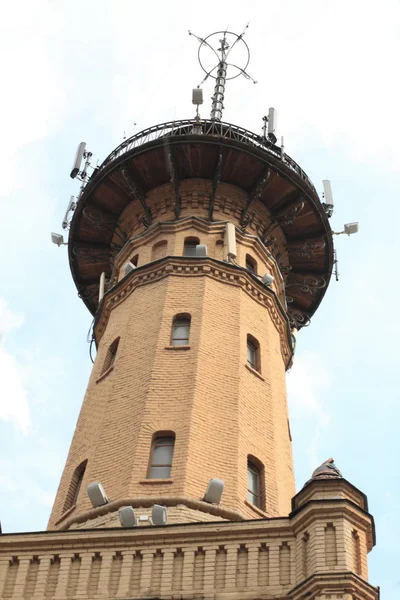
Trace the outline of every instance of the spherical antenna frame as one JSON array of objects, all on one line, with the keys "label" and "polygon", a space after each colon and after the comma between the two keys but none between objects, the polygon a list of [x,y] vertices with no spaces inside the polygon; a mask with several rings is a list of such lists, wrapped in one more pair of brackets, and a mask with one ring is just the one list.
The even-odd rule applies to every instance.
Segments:
[{"label": "spherical antenna frame", "polygon": [[[250,61],[250,50],[246,42],[243,38],[243,33],[240,35],[230,31],[221,31],[217,31],[210,34],[205,38],[201,42],[198,51],[198,60],[200,65],[202,69],[206,74],[206,76],[214,79],[218,78],[211,73],[216,69],[217,69],[221,61],[216,51],[207,40],[213,36],[221,34],[225,35],[228,34],[234,36],[236,39],[230,47],[230,51],[238,41],[242,41],[246,48],[247,52],[247,62],[243,68],[231,63],[226,63],[227,65],[237,69],[239,71],[235,76],[226,77],[227,81],[237,78],[241,75],[245,74],[247,67]],[[201,50],[203,46],[208,46],[215,54],[218,60],[218,64],[209,71],[206,70],[203,65],[201,59]]]}]

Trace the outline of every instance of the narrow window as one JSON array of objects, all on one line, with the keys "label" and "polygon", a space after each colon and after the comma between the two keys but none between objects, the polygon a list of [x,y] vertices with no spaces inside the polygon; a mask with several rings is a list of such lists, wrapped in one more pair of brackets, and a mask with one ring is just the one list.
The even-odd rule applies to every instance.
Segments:
[{"label": "narrow window", "polygon": [[257,273],[257,264],[256,260],[251,256],[252,255],[246,254],[246,269],[250,272],[256,275]]},{"label": "narrow window", "polygon": [[73,474],[70,485],[64,505],[63,510],[64,512],[76,504],[84,476],[87,463],[87,460],[85,460],[76,468]]},{"label": "narrow window", "polygon": [[153,441],[151,455],[148,478],[169,478],[170,476],[174,451],[175,437],[172,433],[161,437],[157,434],[156,434]]},{"label": "narrow window", "polygon": [[190,315],[186,314],[182,314],[176,316],[173,321],[171,340],[171,346],[183,346],[189,344],[189,340],[191,319]]},{"label": "narrow window", "polygon": [[129,259],[129,263],[130,262],[135,266],[137,267],[138,265],[138,254],[135,255]]},{"label": "narrow window", "polygon": [[248,487],[247,500],[256,507],[260,507],[260,471],[256,465],[249,460],[247,469],[248,473]]},{"label": "narrow window", "polygon": [[249,335],[247,337],[247,363],[250,367],[259,372],[261,371],[260,351],[260,347],[258,342],[253,336]]},{"label": "narrow window", "polygon": [[184,243],[184,250],[183,255],[186,256],[196,256],[196,246],[201,243],[200,242],[199,238],[193,237],[186,237]]},{"label": "narrow window", "polygon": [[158,260],[158,259],[162,258],[167,255],[167,240],[162,240],[154,244],[154,245],[152,249],[152,261]]},{"label": "narrow window", "polygon": [[112,343],[108,349],[103,365],[102,374],[104,373],[114,365],[120,338],[118,336]]}]

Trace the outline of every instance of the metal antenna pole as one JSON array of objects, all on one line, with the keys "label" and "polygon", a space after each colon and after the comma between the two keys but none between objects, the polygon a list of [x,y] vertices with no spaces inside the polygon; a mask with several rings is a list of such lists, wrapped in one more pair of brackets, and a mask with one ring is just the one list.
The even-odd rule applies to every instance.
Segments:
[{"label": "metal antenna pole", "polygon": [[226,32],[224,32],[224,37],[220,40],[221,46],[218,50],[220,53],[220,61],[217,70],[216,82],[212,99],[211,120],[221,121],[222,116],[223,104],[225,90],[227,70],[226,53],[229,47],[229,46],[226,40]]},{"label": "metal antenna pole", "polygon": [[[234,79],[242,75],[247,79],[257,83],[246,71],[248,65],[250,60],[250,51],[243,37],[248,26],[248,24],[244,31],[239,35],[226,30],[212,33],[204,39],[189,31],[189,35],[194,36],[200,43],[198,54],[198,59],[201,67],[205,73],[203,80],[200,85],[210,77],[215,79],[214,93],[212,97],[211,118],[212,121],[221,121],[222,117],[223,105],[225,90],[227,80]],[[231,52],[234,48],[240,42],[246,53],[244,60],[243,68],[233,63],[228,61]],[[216,59],[216,64],[210,69],[205,67],[201,58],[201,50],[206,48],[212,52]],[[213,37],[222,35],[222,39],[219,39],[220,46],[217,50],[212,46]],[[227,71],[229,65],[230,67],[230,77],[227,76]]]}]

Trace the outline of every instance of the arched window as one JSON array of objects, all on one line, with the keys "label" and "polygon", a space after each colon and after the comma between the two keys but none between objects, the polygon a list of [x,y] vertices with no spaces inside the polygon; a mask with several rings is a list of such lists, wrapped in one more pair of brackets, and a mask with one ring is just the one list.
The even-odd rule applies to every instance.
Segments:
[{"label": "arched window", "polygon": [[261,372],[260,348],[259,342],[251,335],[247,335],[247,364],[256,371]]},{"label": "arched window", "polygon": [[148,478],[169,478],[171,472],[175,441],[175,435],[170,432],[163,433],[159,431],[153,438],[148,476]]},{"label": "arched window", "polygon": [[196,256],[196,246],[200,244],[200,242],[199,238],[195,237],[186,237],[184,241],[184,249],[183,256]]},{"label": "arched window", "polygon": [[138,265],[138,254],[135,255],[129,259],[129,263],[130,262],[135,266],[137,267]]},{"label": "arched window", "polygon": [[257,273],[257,264],[256,260],[251,256],[252,255],[246,254],[246,269],[250,272],[256,275]]},{"label": "arched window", "polygon": [[185,313],[183,314],[179,314],[175,316],[173,322],[172,326],[171,343],[172,346],[181,346],[188,345],[189,343],[191,316]]},{"label": "arched window", "polygon": [[152,247],[152,261],[158,260],[158,259],[162,258],[167,255],[167,247],[168,245],[167,240],[162,240],[158,242]]},{"label": "arched window", "polygon": [[264,492],[264,468],[261,462],[249,455],[247,465],[247,476],[248,480],[247,489],[247,498],[248,502],[261,509],[264,510],[265,501],[264,500],[265,493]]},{"label": "arched window", "polygon": [[115,361],[120,338],[118,336],[112,343],[109,347],[103,364],[102,374],[106,372],[108,370],[114,365]]},{"label": "arched window", "polygon": [[63,508],[63,512],[67,511],[70,508],[76,504],[81,486],[85,472],[87,463],[87,459],[76,468],[73,474],[69,488]]}]

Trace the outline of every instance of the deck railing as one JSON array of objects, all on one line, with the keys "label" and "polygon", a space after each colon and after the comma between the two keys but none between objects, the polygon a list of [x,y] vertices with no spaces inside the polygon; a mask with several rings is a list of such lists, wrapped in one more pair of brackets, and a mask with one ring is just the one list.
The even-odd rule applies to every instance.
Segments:
[{"label": "deck railing", "polygon": [[155,140],[165,138],[167,144],[167,137],[185,135],[194,135],[213,136],[224,139],[232,139],[263,150],[274,156],[280,160],[291,169],[316,193],[316,189],[307,175],[295,161],[281,150],[281,148],[273,144],[267,139],[248,130],[232,124],[217,121],[205,120],[189,119],[185,120],[171,121],[150,127],[136,134],[125,140],[116,148],[112,151],[98,168],[102,169],[117,158],[133,149]]}]

